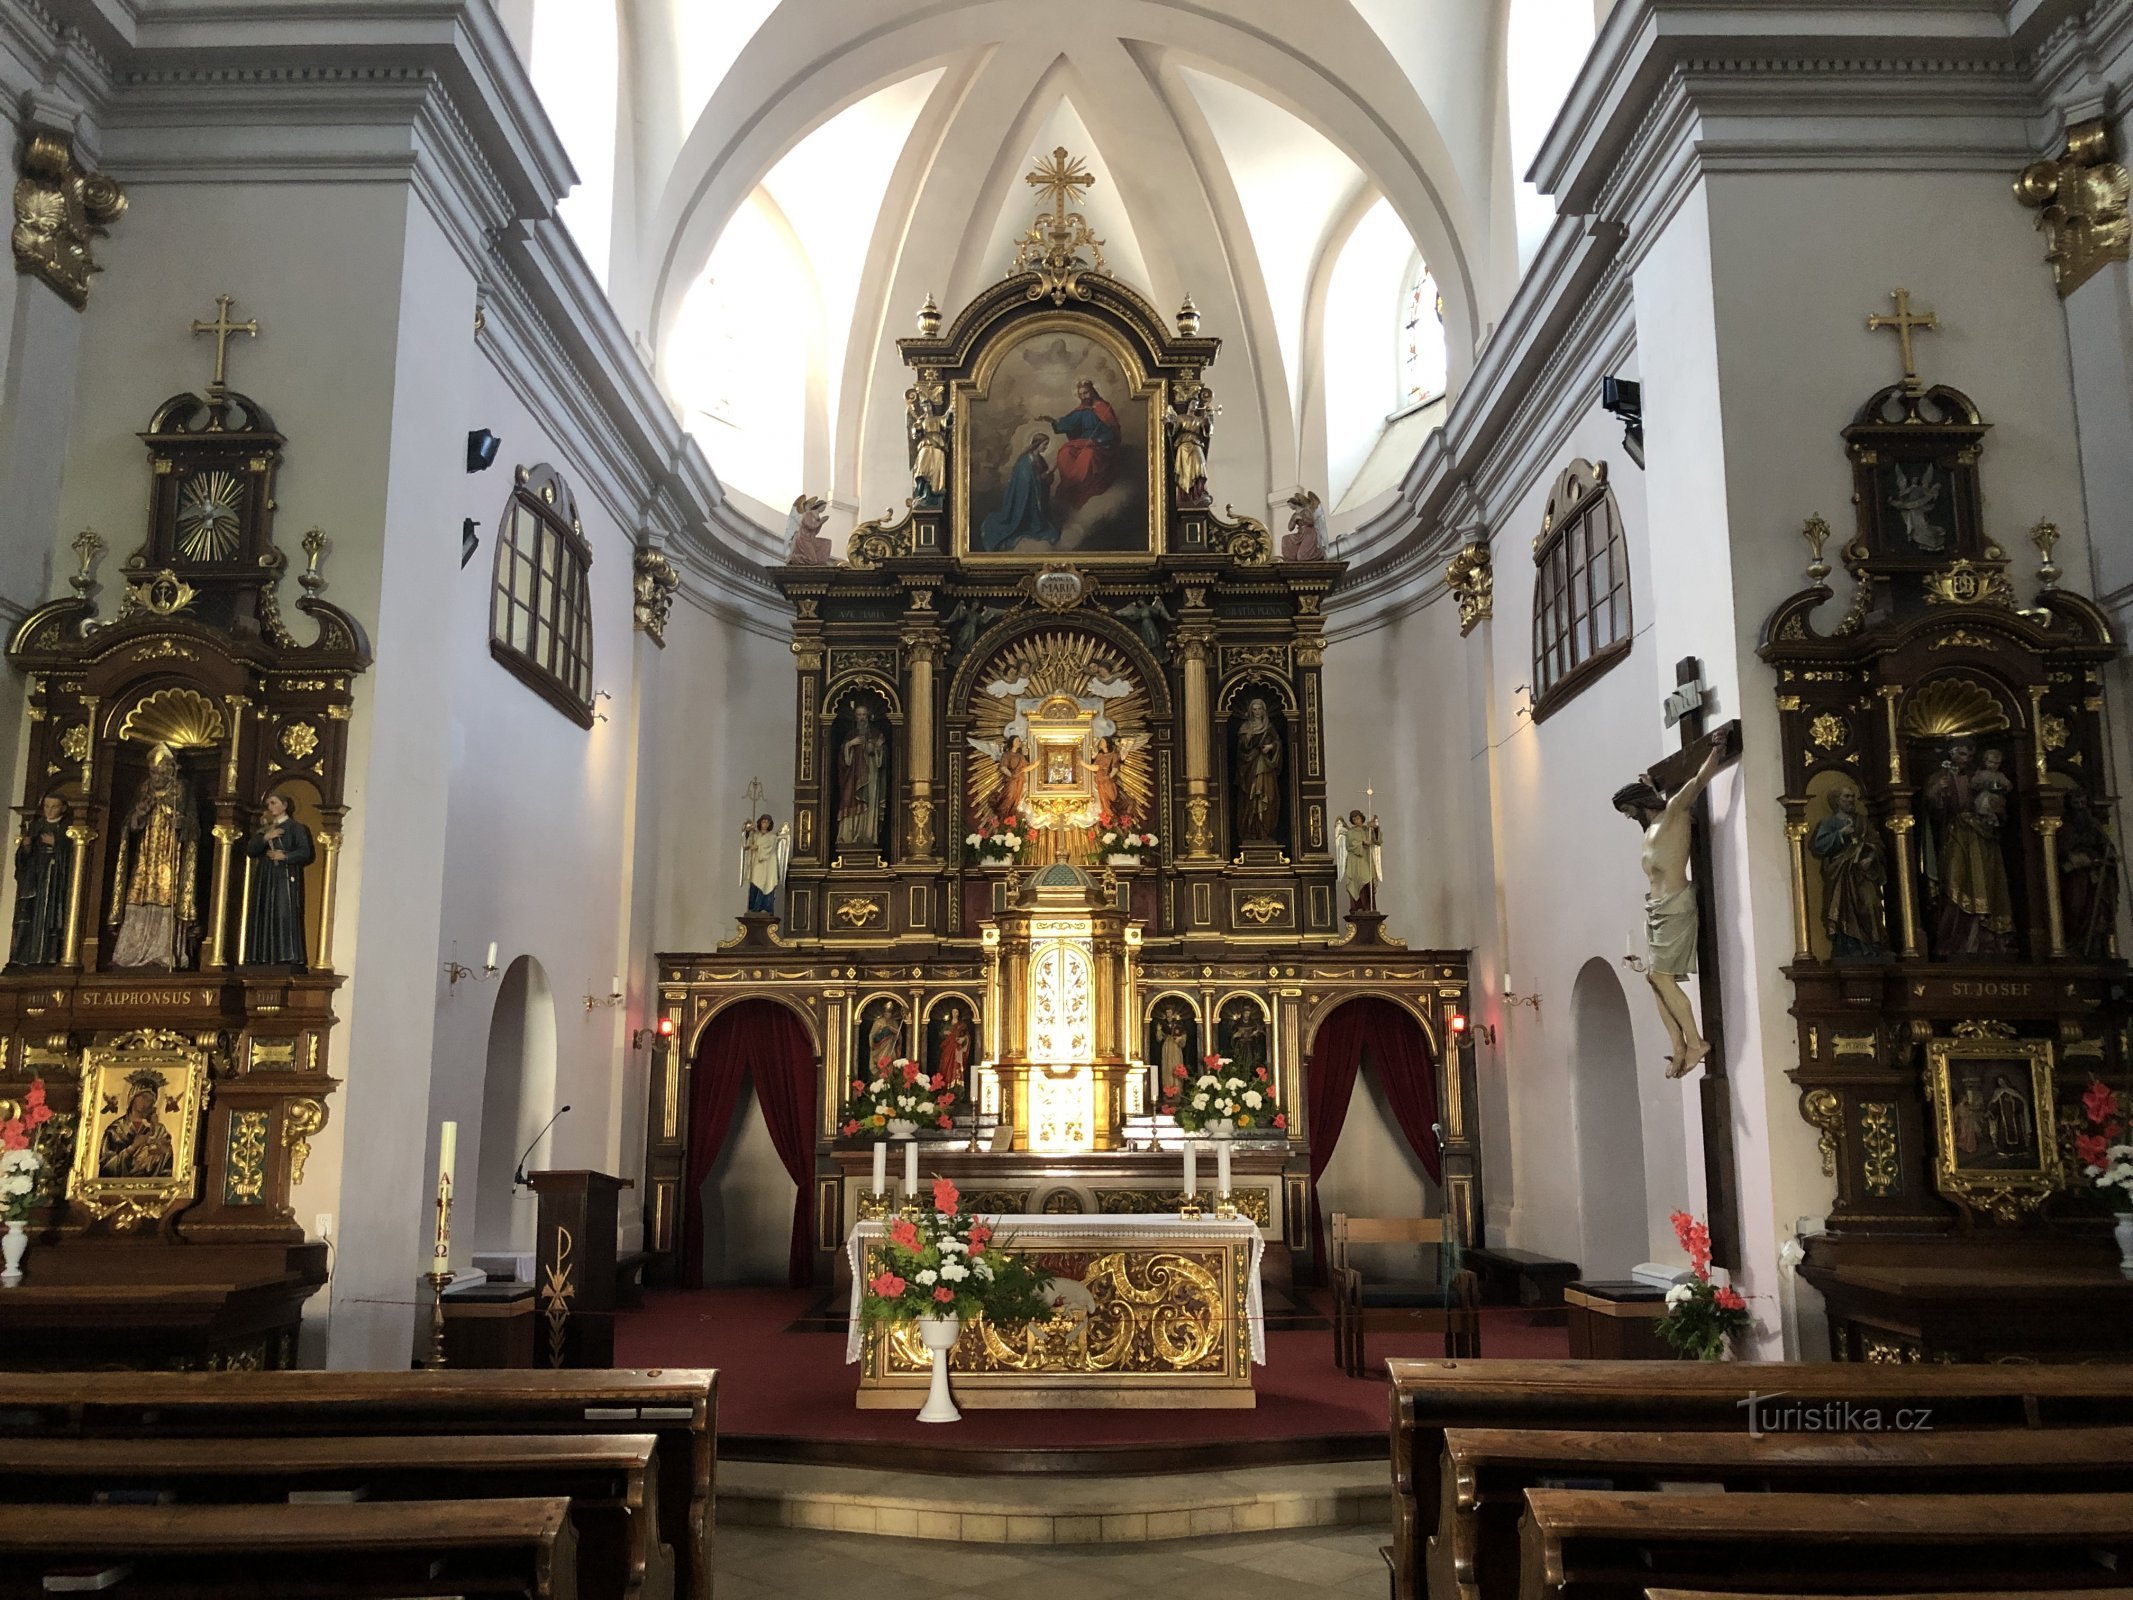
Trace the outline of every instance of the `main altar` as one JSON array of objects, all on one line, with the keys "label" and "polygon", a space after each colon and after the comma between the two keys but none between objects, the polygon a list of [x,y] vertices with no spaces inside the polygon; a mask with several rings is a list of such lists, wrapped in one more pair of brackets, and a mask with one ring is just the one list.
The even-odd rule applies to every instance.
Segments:
[{"label": "main altar", "polygon": [[[1029,177],[1048,202],[1022,243],[1015,270],[949,318],[928,301],[904,340],[912,490],[899,512],[856,527],[840,560],[830,560],[818,500],[795,502],[790,560],[769,574],[791,606],[795,750],[790,806],[749,806],[750,910],[719,949],[661,954],[646,1170],[649,1275],[678,1275],[691,1162],[691,1091],[744,1007],[783,1006],[806,1031],[816,1143],[810,1204],[817,1278],[846,1282],[853,1229],[877,1211],[869,1130],[840,1116],[856,1088],[905,1063],[966,1091],[948,1125],[918,1130],[922,1172],[952,1176],[978,1211],[1075,1235],[1070,1252],[1103,1254],[1104,1229],[1215,1207],[1213,1156],[1184,1193],[1181,1130],[1162,1109],[1161,1090],[1212,1053],[1264,1078],[1283,1120],[1232,1139],[1230,1203],[1257,1247],[1224,1259],[1283,1284],[1313,1238],[1308,1067],[1321,1023],[1351,999],[1391,1005],[1435,1074],[1445,1213],[1468,1240],[1479,1215],[1470,1081],[1450,1020],[1466,1010],[1467,953],[1403,944],[1376,905],[1376,827],[1360,775],[1330,771],[1323,718],[1324,603],[1344,571],[1320,546],[1316,496],[1298,494],[1286,534],[1216,504],[1206,477],[1219,340],[1203,335],[1189,298],[1170,319],[1109,272],[1074,202],[1089,176],[1060,151]],[[1060,1331],[981,1357],[1025,1376],[1102,1363],[1101,1341]],[[1217,1364],[1250,1392],[1234,1325]],[[878,1352],[891,1386],[913,1374]]]}]

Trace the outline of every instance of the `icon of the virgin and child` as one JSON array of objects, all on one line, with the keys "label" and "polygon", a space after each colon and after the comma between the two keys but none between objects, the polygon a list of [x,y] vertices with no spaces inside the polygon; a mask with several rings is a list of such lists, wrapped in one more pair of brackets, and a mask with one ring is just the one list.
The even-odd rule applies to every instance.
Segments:
[{"label": "icon of the virgin and child", "polygon": [[[1143,460],[1146,401],[1127,397],[1124,377],[1099,344],[1079,336],[1053,338],[1041,348],[1033,339],[1018,363],[1004,364],[973,417],[973,514],[976,548],[990,552],[1042,549],[1139,550],[1147,547]],[[1066,401],[1072,401],[1054,414],[1037,409]]]}]

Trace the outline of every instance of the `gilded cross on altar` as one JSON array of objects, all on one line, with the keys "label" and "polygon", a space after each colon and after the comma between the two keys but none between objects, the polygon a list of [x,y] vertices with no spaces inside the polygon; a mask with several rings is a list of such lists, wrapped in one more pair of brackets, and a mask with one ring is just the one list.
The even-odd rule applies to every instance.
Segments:
[{"label": "gilded cross on altar", "polygon": [[1938,331],[1937,315],[1930,310],[1913,314],[1910,306],[1908,289],[1899,287],[1890,291],[1896,307],[1895,314],[1871,313],[1866,320],[1869,331],[1893,329],[1898,333],[1904,373],[1903,380],[1906,391],[1912,394],[1919,393],[1920,383],[1916,372],[1912,340],[1913,331]]},{"label": "gilded cross on altar", "polygon": [[217,297],[217,318],[211,322],[195,320],[189,325],[192,335],[211,334],[216,338],[215,364],[211,387],[218,390],[226,387],[226,357],[229,338],[238,333],[256,337],[260,329],[256,319],[238,323],[229,319],[234,303],[233,296],[224,294]]},{"label": "gilded cross on altar", "polygon": [[1063,219],[1068,202],[1078,202],[1093,184],[1093,175],[1062,146],[1057,148],[1033,171],[1025,175],[1025,182],[1046,195],[1055,216]]}]

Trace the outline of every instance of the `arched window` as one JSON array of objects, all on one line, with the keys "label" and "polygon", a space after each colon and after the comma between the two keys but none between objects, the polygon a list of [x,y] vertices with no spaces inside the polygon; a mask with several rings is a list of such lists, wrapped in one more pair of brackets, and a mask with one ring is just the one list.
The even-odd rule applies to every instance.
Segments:
[{"label": "arched window", "polygon": [[1535,555],[1537,568],[1533,599],[1533,713],[1537,720],[1629,652],[1632,636],[1630,583],[1627,553],[1618,510],[1604,467],[1574,459],[1554,483]]},{"label": "arched window", "polygon": [[546,464],[517,468],[514,490],[501,518],[496,545],[492,607],[492,656],[582,726],[592,726],[592,642],[588,574],[592,554],[578,521],[573,497],[554,470]]},{"label": "arched window", "polygon": [[1400,305],[1399,348],[1399,374],[1400,392],[1397,408],[1403,411],[1427,403],[1445,392],[1447,365],[1441,294],[1426,263],[1416,254],[1409,269]]}]

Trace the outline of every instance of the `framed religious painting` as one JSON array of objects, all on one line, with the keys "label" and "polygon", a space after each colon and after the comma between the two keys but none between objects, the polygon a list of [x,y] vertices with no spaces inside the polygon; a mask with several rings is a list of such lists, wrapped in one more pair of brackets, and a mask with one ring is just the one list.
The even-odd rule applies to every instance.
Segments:
[{"label": "framed religious painting", "polygon": [[172,1031],[142,1030],[84,1050],[81,1071],[81,1112],[68,1198],[90,1216],[122,1225],[154,1221],[191,1202],[197,1194],[196,1144],[208,1091],[208,1052]]},{"label": "framed religious painting", "polygon": [[1156,429],[1162,383],[1142,378],[1139,363],[1122,340],[1093,318],[1070,313],[1035,317],[990,345],[972,380],[958,385],[955,516],[960,555],[977,559],[1043,560],[1071,554],[1077,560],[1134,559],[1161,553],[1160,494],[1163,455]]},{"label": "framed religious painting", "polygon": [[1958,1037],[1933,1039],[1927,1043],[1927,1086],[1936,1122],[1936,1184],[1940,1192],[1967,1212],[1984,1214],[2002,1223],[2018,1223],[2064,1185],[2052,1088],[2053,1048],[2048,1040],[2013,1037],[1994,1024],[1965,1025]]}]

